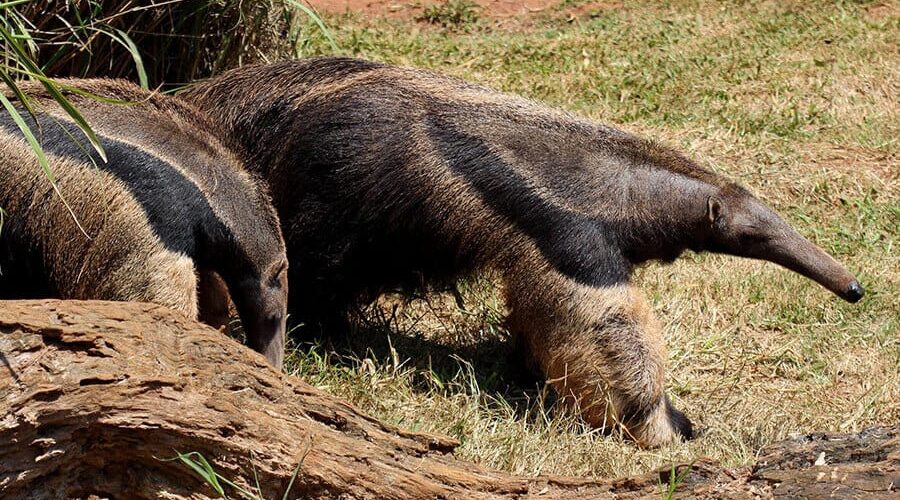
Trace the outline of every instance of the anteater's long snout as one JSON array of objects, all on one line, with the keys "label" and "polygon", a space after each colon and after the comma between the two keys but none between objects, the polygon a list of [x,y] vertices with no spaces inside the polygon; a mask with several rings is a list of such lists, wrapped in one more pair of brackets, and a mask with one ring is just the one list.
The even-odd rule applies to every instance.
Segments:
[{"label": "anteater's long snout", "polygon": [[264,355],[269,363],[278,370],[283,370],[283,361],[285,353],[286,319],[284,315],[280,315],[276,317],[264,318],[258,318],[245,328],[248,346]]},{"label": "anteater's long snout", "polygon": [[855,278],[850,284],[842,297],[849,302],[854,303],[859,301],[864,295],[864,289],[858,281]]},{"label": "anteater's long snout", "polygon": [[761,257],[790,269],[815,281],[838,296],[849,302],[854,303],[860,300],[864,295],[864,289],[855,276],[831,256],[785,224],[782,233],[769,241],[768,250]]}]

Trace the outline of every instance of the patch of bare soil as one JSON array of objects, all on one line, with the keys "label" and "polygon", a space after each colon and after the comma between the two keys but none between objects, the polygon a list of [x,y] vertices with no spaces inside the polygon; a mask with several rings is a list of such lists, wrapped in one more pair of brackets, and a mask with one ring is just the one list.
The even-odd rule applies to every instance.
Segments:
[{"label": "patch of bare soil", "polygon": [[815,144],[808,147],[805,155],[809,164],[839,171],[850,171],[860,175],[867,175],[876,177],[880,183],[895,186],[900,179],[900,159],[895,154],[857,148],[826,144]]},{"label": "patch of bare soil", "polygon": [[867,12],[870,18],[877,21],[888,20],[888,19],[900,17],[900,6],[894,2],[878,2],[867,7]]}]

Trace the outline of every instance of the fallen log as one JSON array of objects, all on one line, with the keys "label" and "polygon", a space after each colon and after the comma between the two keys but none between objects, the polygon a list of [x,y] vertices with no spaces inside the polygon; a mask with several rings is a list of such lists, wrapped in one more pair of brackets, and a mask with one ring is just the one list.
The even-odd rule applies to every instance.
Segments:
[{"label": "fallen log", "polygon": [[[281,498],[290,485],[290,498],[505,498],[538,496],[542,498],[628,498],[660,494],[660,485],[669,483],[669,469],[621,480],[603,481],[545,476],[524,479],[453,458],[454,440],[439,435],[404,431],[364,415],[348,403],[271,369],[261,356],[216,331],[151,304],[51,300],[0,302],[0,498],[210,498],[218,495],[180,460],[170,460],[177,452],[198,452],[211,461],[217,472],[246,489],[266,498]],[[729,470],[704,460],[676,468],[679,495],[696,496],[745,495],[834,491],[895,494],[900,447],[897,428],[873,430],[850,438],[812,437],[772,452],[756,466]],[[817,459],[819,452],[839,459]]]}]

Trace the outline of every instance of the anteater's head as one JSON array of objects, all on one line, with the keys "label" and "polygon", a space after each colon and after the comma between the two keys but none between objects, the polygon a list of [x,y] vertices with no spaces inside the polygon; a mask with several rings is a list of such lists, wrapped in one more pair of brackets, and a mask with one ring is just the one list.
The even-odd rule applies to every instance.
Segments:
[{"label": "anteater's head", "polygon": [[848,302],[858,302],[863,296],[864,290],[855,277],[836,260],[801,235],[772,210],[744,189],[733,184],[719,189],[706,200],[706,216],[701,224],[704,228],[704,248],[711,251],[746,257],[771,261],[812,279]]},{"label": "anteater's head", "polygon": [[244,178],[233,186],[223,187],[226,182],[235,179],[221,178],[219,186],[223,194],[216,197],[219,225],[210,248],[210,261],[217,262],[216,268],[224,280],[241,320],[249,346],[264,355],[273,366],[280,369],[283,361],[286,326],[288,291],[288,264],[285,245],[278,218],[262,184],[257,181]]},{"label": "anteater's head", "polygon": [[282,253],[262,258],[248,268],[236,279],[229,284],[229,292],[241,318],[249,347],[263,354],[273,366],[280,369],[283,361],[286,330],[287,302],[288,283],[287,276],[287,261]]}]

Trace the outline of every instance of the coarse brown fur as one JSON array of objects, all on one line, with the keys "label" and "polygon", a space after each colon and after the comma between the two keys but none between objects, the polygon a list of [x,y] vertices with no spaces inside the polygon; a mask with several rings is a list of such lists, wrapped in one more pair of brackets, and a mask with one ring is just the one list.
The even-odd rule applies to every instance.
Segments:
[{"label": "coarse brown fur", "polygon": [[862,296],[858,282],[836,262],[801,236],[745,190],[666,147],[520,98],[426,71],[345,58],[320,58],[241,68],[191,88],[182,95],[218,119],[249,167],[269,180],[286,235],[291,266],[291,309],[306,323],[328,325],[348,307],[392,287],[449,282],[467,273],[491,269],[503,276],[511,331],[559,393],[577,404],[587,421],[597,426],[621,425],[642,445],[655,446],[692,433],[691,423],[664,396],[665,355],[659,329],[641,293],[628,281],[634,265],[650,260],[672,261],[687,249],[717,251],[771,260],[809,276],[851,301]]},{"label": "coarse brown fur", "polygon": [[110,162],[103,161],[63,109],[39,85],[27,83],[22,86],[34,108],[36,120],[19,107],[44,149],[61,196],[57,195],[11,116],[5,113],[0,123],[0,204],[7,214],[0,240],[0,295],[4,298],[47,297],[141,301],[153,302],[220,326],[231,295],[245,325],[249,343],[279,367],[282,360],[287,298],[286,255],[278,219],[264,186],[244,170],[239,158],[211,133],[212,126],[200,112],[176,99],[142,90],[126,82],[110,80],[62,80],[62,84],[124,103],[106,103],[71,93],[67,95],[99,137]]}]

